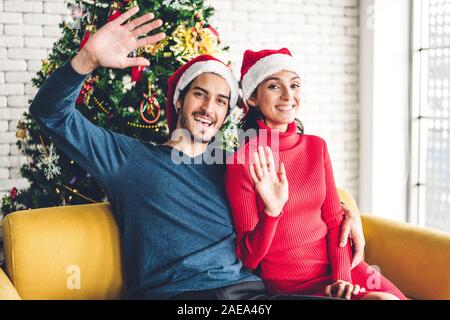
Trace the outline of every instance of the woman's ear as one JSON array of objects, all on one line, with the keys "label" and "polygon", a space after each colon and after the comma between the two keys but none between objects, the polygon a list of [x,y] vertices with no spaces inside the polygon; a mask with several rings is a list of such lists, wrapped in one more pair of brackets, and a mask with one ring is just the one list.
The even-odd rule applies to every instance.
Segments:
[{"label": "woman's ear", "polygon": [[247,105],[254,107],[256,107],[257,104],[256,103],[254,95],[251,95],[247,100]]}]

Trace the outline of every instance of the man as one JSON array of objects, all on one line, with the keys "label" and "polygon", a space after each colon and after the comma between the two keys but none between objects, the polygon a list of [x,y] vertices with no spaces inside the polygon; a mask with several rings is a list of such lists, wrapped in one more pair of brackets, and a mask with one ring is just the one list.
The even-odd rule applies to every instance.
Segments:
[{"label": "man", "polygon": [[162,24],[161,20],[150,21],[154,16],[150,13],[127,22],[139,10],[136,6],[107,24],[95,33],[73,59],[67,62],[49,77],[37,94],[30,108],[30,112],[44,131],[58,147],[94,177],[106,192],[120,230],[123,252],[124,272],[127,297],[131,299],[161,299],[174,298],[215,299],[237,299],[266,298],[262,280],[243,268],[241,262],[235,257],[235,236],[223,185],[223,165],[189,164],[177,165],[173,160],[173,151],[177,150],[184,157],[194,158],[201,157],[209,142],[222,124],[230,106],[236,104],[238,92],[237,82],[224,64],[209,56],[198,57],[179,69],[169,80],[169,89],[167,117],[171,131],[177,128],[189,133],[189,137],[170,141],[163,145],[156,146],[96,126],[86,119],[75,109],[74,104],[82,85],[88,74],[98,67],[123,68],[134,66],[148,66],[149,62],[144,58],[129,58],[128,54],[136,48],[157,42],[165,38],[162,33],[136,40],[141,35],[156,29]]}]

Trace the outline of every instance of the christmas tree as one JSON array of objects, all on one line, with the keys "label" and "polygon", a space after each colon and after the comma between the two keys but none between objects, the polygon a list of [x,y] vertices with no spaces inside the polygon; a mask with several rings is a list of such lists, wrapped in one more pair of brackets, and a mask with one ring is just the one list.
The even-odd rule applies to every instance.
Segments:
[{"label": "christmas tree", "polygon": [[[200,54],[220,55],[226,48],[221,46],[218,32],[208,22],[213,14],[213,8],[205,5],[204,0],[114,0],[72,0],[67,4],[71,13],[70,18],[60,24],[62,36],[54,45],[48,58],[42,61],[42,68],[32,81],[34,86],[40,88],[48,76],[61,65],[76,54],[94,32],[132,7],[139,6],[141,15],[152,11],[156,18],[162,19],[164,23],[161,29],[167,36],[162,42],[137,49],[130,55],[146,57],[151,63],[149,68],[134,67],[126,69],[97,68],[86,80],[76,102],[76,107],[82,114],[96,125],[146,141],[160,143],[166,141],[168,132],[164,115],[165,97],[168,77],[183,63]],[[23,209],[102,202],[107,200],[104,191],[92,178],[72,160],[67,157],[54,146],[50,138],[44,136],[38,125],[28,113],[24,113],[24,118],[17,127],[18,146],[22,153],[28,156],[30,162],[22,166],[21,175],[30,181],[30,188],[18,191],[15,187],[2,200],[2,213],[6,214]],[[224,131],[226,147],[231,147],[236,139],[231,133],[237,120],[229,116]]]}]

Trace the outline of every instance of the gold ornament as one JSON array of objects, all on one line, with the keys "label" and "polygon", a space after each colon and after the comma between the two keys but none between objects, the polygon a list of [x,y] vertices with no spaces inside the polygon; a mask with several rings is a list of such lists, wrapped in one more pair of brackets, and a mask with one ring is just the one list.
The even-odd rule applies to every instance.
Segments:
[{"label": "gold ornament", "polygon": [[170,47],[170,48],[177,58],[176,59],[183,64],[196,56],[203,54],[207,54],[211,55],[218,54],[220,51],[218,47],[219,43],[218,37],[208,28],[203,28],[202,22],[197,22],[193,28],[189,28],[183,25],[178,26],[172,35],[172,37],[176,44]]},{"label": "gold ornament", "polygon": [[25,139],[27,135],[27,129],[26,124],[21,121],[19,121],[17,126],[16,137],[19,139]]},{"label": "gold ornament", "polygon": [[85,31],[86,31],[90,33],[94,33],[96,30],[96,26],[91,24],[87,25],[86,24]]}]

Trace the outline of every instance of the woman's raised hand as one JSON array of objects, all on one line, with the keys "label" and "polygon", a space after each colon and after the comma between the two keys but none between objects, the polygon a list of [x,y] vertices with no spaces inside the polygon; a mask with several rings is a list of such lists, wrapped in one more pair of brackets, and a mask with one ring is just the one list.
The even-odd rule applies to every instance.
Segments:
[{"label": "woman's raised hand", "polygon": [[165,38],[165,33],[160,33],[138,39],[138,36],[144,35],[160,27],[162,23],[161,19],[156,20],[152,20],[154,17],[153,13],[148,13],[128,22],[126,21],[139,11],[139,7],[133,7],[114,20],[106,24],[91,36],[83,47],[72,60],[72,65],[76,71],[82,74],[86,74],[98,67],[118,68],[121,69],[134,66],[149,66],[149,61],[142,57],[127,57],[132,51],[143,46],[156,43]]},{"label": "woman's raised hand", "polygon": [[271,149],[267,147],[264,148],[260,146],[257,152],[254,153],[254,164],[250,163],[250,173],[257,191],[265,205],[265,211],[268,215],[276,217],[279,216],[284,206],[288,199],[288,181],[287,181],[285,168],[283,163],[281,163],[278,172],[276,172],[275,163]]}]

